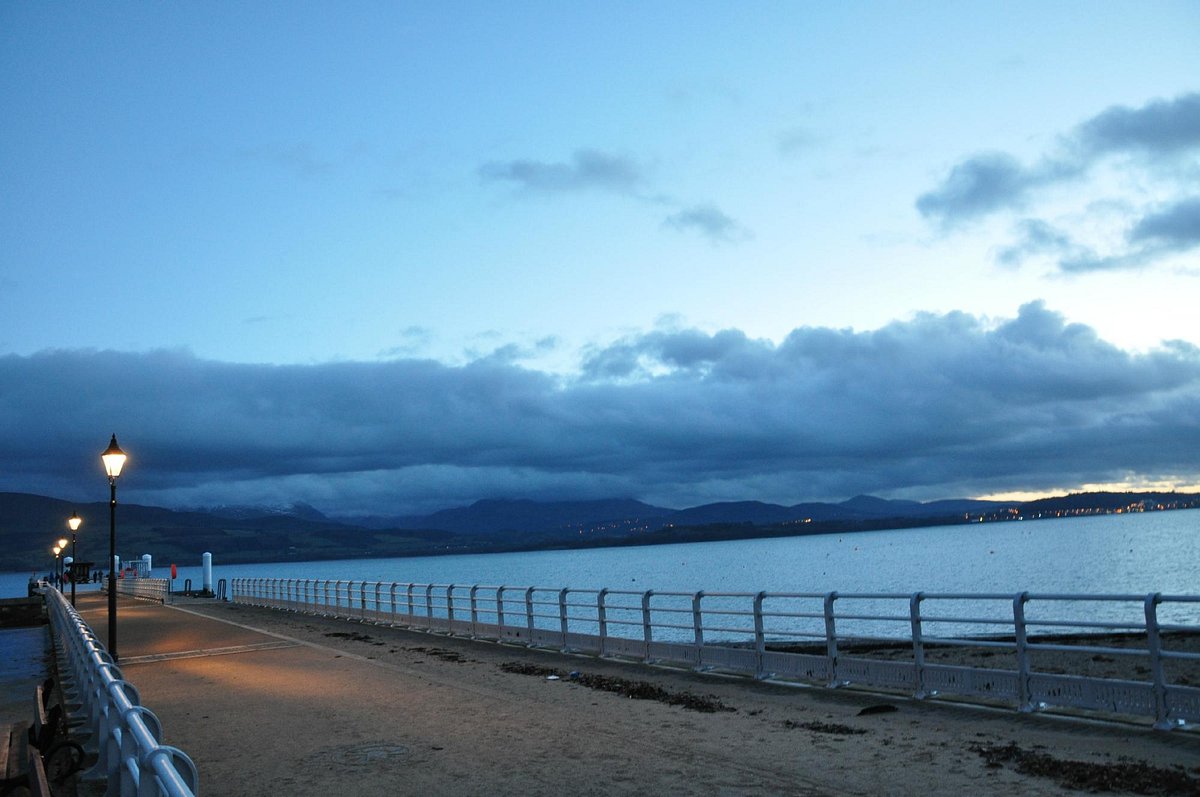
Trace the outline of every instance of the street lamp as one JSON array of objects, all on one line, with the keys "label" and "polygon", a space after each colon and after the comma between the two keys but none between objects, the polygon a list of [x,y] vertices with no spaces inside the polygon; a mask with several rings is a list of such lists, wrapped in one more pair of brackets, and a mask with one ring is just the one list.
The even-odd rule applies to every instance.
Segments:
[{"label": "street lamp", "polygon": [[75,606],[76,600],[76,570],[77,554],[76,550],[77,544],[77,532],[83,520],[73,511],[72,516],[68,519],[67,524],[71,531],[72,569],[71,588],[71,600],[72,606]]},{"label": "street lamp", "polygon": [[60,538],[57,542],[57,546],[60,552],[60,570],[59,574],[60,578],[60,592],[61,590],[62,579],[65,575],[65,556],[66,546],[68,541],[64,538]]},{"label": "street lamp", "polygon": [[115,517],[117,501],[116,496],[116,481],[121,472],[127,457],[118,445],[114,433],[109,445],[101,456],[110,486],[110,527],[108,605],[108,651],[114,662],[118,660],[117,649],[117,634],[116,625],[117,615],[115,562],[116,558],[116,534]]},{"label": "street lamp", "polygon": [[54,556],[54,570],[55,578],[57,578],[59,573],[59,559],[61,547],[56,545],[51,549]]}]

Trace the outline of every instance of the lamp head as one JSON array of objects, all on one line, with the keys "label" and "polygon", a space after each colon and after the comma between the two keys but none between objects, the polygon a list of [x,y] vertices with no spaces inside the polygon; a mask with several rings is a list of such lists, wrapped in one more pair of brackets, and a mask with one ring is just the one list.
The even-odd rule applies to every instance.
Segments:
[{"label": "lamp head", "polygon": [[118,478],[128,456],[118,446],[114,433],[107,449],[101,454],[107,476],[111,480]]},{"label": "lamp head", "polygon": [[58,548],[63,551],[67,546],[68,540],[64,538],[60,538],[57,542]]},{"label": "lamp head", "polygon": [[61,550],[59,546],[55,546],[52,548],[52,552],[56,558],[59,554]]},{"label": "lamp head", "polygon": [[74,511],[72,515],[68,520],[67,523],[72,532],[77,532],[83,520]]}]

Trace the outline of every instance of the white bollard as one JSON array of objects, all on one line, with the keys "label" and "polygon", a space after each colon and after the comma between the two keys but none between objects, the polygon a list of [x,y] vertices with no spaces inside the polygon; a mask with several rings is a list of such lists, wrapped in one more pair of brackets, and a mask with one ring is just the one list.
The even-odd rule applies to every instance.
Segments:
[{"label": "white bollard", "polygon": [[202,554],[203,582],[203,589],[206,594],[211,594],[213,590],[212,567],[212,555],[209,551]]},{"label": "white bollard", "polygon": [[144,574],[142,572],[143,577],[151,578],[152,570],[152,558],[150,554],[143,554],[141,558],[143,565]]}]

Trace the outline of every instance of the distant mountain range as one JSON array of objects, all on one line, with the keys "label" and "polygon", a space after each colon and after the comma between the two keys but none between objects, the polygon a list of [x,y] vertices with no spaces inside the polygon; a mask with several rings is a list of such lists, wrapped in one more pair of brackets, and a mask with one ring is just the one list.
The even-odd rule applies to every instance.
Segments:
[{"label": "distant mountain range", "polygon": [[[676,511],[629,499],[548,502],[493,499],[417,517],[376,517],[330,518],[305,503],[284,507],[214,507],[181,511],[126,503],[118,506],[118,553],[128,558],[151,552],[157,562],[195,563],[206,550],[225,563],[419,555],[678,542],[823,533],[1135,511],[1200,507],[1200,494],[1151,492],[1074,494],[1028,502],[1002,502],[965,499],[918,502],[860,496],[838,503],[807,503],[785,506],[754,501],[713,503]],[[69,538],[65,520],[75,511],[85,520],[79,534],[79,560],[103,563],[108,553],[108,503],[81,504],[25,493],[0,493],[0,571],[47,570],[52,566],[51,548],[60,535]]]}]

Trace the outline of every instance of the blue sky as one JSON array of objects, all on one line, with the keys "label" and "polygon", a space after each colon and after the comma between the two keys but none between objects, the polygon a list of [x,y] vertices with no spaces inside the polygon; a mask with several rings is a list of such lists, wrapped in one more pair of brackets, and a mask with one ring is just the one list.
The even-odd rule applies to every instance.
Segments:
[{"label": "blue sky", "polygon": [[1103,484],[1200,485],[1200,69],[1200,7],[1194,3],[668,3],[6,4],[0,8],[0,401],[4,436],[31,468],[1,477],[0,489],[79,494],[91,489],[93,457],[112,433],[147,458],[139,499],[179,504],[307,500],[328,511],[419,511],[487,497],[635,497],[676,506],[739,498],[794,502],[867,493],[922,498],[1073,489]]}]

